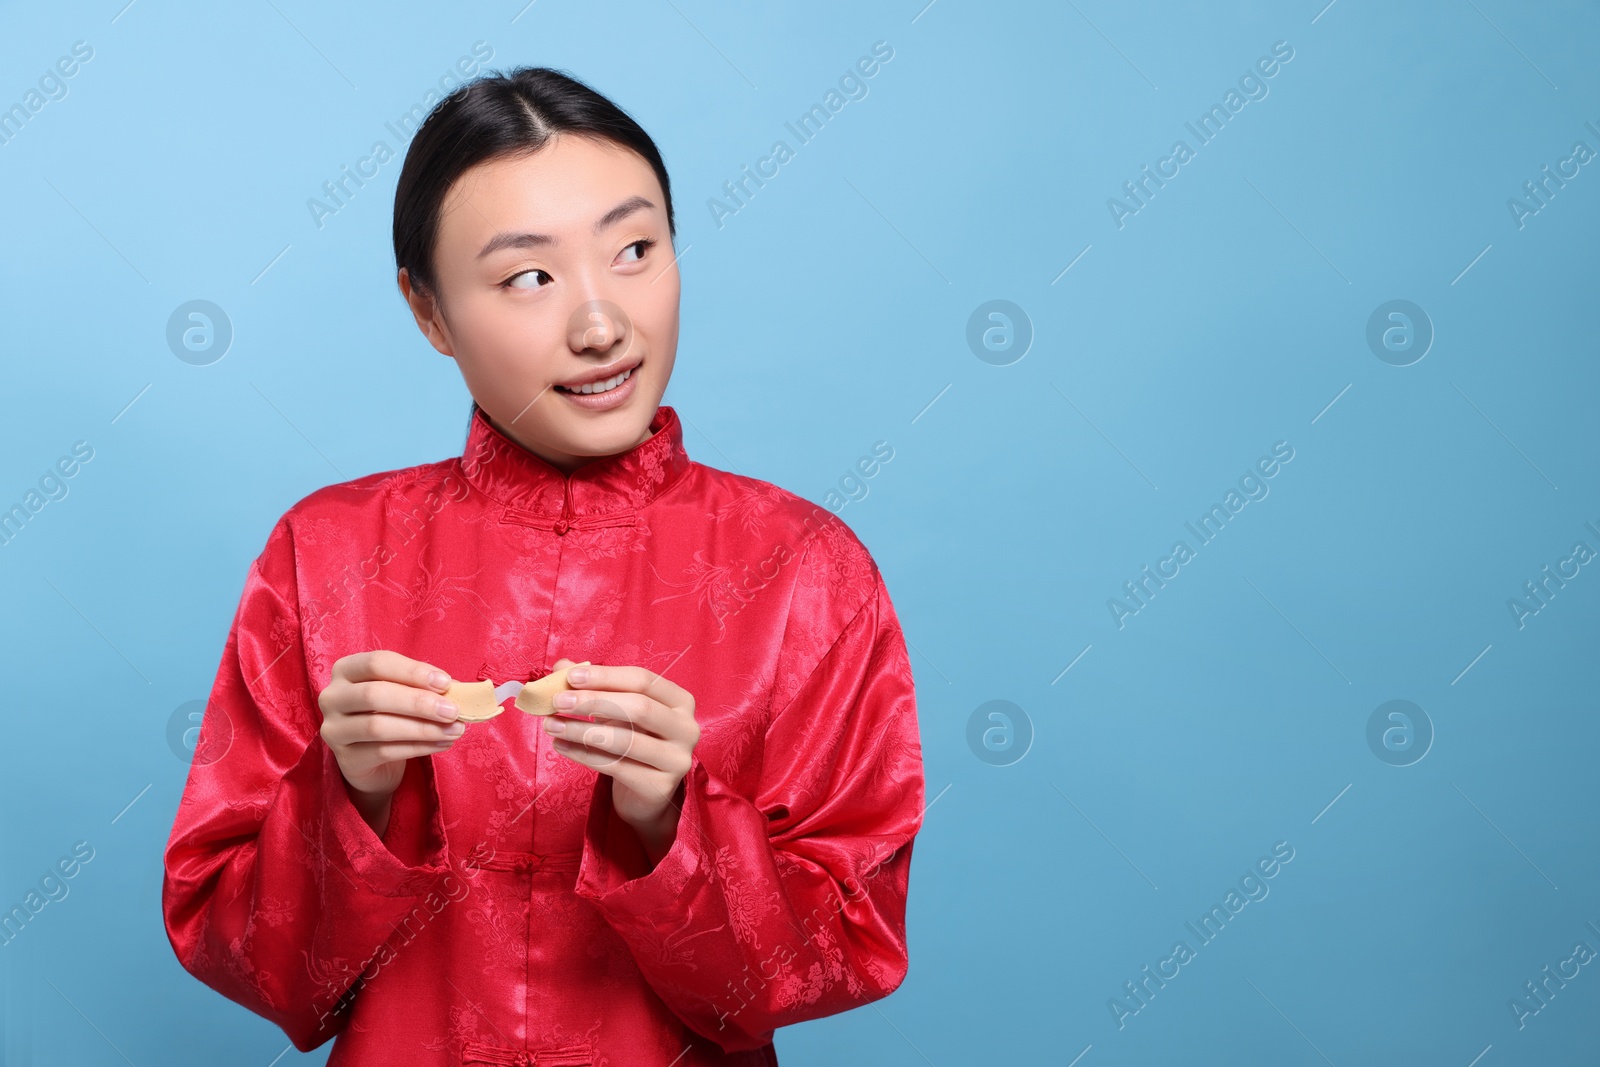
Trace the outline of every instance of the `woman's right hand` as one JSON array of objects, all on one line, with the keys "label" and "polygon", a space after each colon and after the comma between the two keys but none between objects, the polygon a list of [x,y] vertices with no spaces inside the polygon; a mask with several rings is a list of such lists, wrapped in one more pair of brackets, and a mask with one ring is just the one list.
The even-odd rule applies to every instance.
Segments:
[{"label": "woman's right hand", "polygon": [[402,781],[406,760],[447,750],[464,732],[466,724],[456,720],[460,710],[441,696],[451,682],[445,671],[387,649],[345,655],[334,663],[329,684],[317,697],[324,719],[320,735],[333,751],[358,809],[380,836],[387,824],[389,799]]}]

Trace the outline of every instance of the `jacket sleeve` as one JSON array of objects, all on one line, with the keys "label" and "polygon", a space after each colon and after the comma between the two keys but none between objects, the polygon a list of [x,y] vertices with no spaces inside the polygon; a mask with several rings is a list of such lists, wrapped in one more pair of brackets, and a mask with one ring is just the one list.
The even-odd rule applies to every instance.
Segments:
[{"label": "jacket sleeve", "polygon": [[[853,587],[870,591],[840,630],[826,607],[791,609],[767,728],[760,786],[754,799],[734,790],[695,755],[687,773],[675,841],[652,870],[635,833],[613,811],[609,776],[599,776],[592,799],[576,892],[593,902],[629,946],[648,983],[689,1028],[732,1053],[770,1044],[775,1028],[844,1011],[886,996],[899,986],[907,971],[905,907],[913,838],[922,823],[924,784],[912,677],[901,630],[880,574],[869,558]],[[837,592],[817,594],[801,590],[796,597],[839,601]]]},{"label": "jacket sleeve", "polygon": [[311,1051],[343,1028],[353,996],[387,961],[393,929],[449,879],[430,759],[411,760],[393,800],[389,826],[381,840],[357,812],[331,750],[320,736],[321,713],[307,668],[299,616],[292,533],[285,515],[250,568],[201,725],[187,780],[164,855],[163,920],[181,966],[213,989],[281,1027],[299,1051]]}]

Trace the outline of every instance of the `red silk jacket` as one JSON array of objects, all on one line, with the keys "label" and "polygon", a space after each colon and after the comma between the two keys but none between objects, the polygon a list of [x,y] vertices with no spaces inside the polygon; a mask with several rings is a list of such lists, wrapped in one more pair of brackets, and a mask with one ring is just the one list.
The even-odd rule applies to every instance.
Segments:
[{"label": "red silk jacket", "polygon": [[[872,556],[839,518],[774,485],[691,461],[674,408],[658,406],[646,442],[565,475],[496,430],[475,404],[463,456],[332,485],[306,496],[278,521],[246,577],[164,859],[163,920],[181,965],[218,992],[279,1025],[303,1052],[336,1036],[329,1066],[494,1064],[530,1067],[774,1064],[773,1029],[861,1005],[891,993],[906,975],[905,903],[913,838],[922,823],[924,784],[912,676],[897,616]],[[649,667],[691,692],[701,733],[686,780],[675,842],[653,870],[636,835],[611,809],[611,778],[555,752],[538,719],[513,709],[468,729],[450,751],[410,760],[381,840],[357,812],[321,728],[318,697],[342,655],[385,648],[434,664],[458,680],[533,680],[560,658]]]}]

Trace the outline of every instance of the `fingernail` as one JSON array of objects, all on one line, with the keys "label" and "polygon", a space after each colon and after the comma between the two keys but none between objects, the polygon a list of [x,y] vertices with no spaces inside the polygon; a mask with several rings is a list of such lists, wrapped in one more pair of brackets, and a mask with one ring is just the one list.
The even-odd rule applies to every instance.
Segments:
[{"label": "fingernail", "polygon": [[446,720],[453,720],[459,715],[459,709],[452,701],[441,698],[436,701],[436,710],[439,716]]},{"label": "fingernail", "polygon": [[450,724],[444,728],[444,734],[448,737],[459,737],[464,731],[466,727],[464,723],[458,721]]},{"label": "fingernail", "polygon": [[451,683],[451,679],[445,672],[434,670],[428,675],[428,681],[431,686],[442,691],[448,688]]},{"label": "fingernail", "polygon": [[577,701],[577,694],[570,692],[561,692],[554,695],[552,702],[555,707],[566,709],[575,708]]},{"label": "fingernail", "polygon": [[553,716],[548,716],[545,720],[543,728],[548,733],[555,735],[563,733],[566,728],[564,723]]},{"label": "fingernail", "polygon": [[589,673],[587,668],[581,667],[574,667],[568,671],[567,678],[571,684],[581,684],[586,683],[589,679]]}]

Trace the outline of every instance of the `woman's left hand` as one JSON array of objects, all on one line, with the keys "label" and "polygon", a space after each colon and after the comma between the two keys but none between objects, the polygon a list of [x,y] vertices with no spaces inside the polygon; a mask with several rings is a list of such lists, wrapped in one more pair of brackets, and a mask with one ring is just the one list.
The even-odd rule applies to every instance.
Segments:
[{"label": "woman's left hand", "polygon": [[[554,749],[571,759],[612,777],[613,806],[619,817],[635,829],[652,863],[659,862],[674,842],[680,808],[676,795],[689,769],[691,754],[700,736],[693,695],[664,677],[636,665],[588,666],[569,673],[566,682],[575,689],[555,695],[556,714],[545,717],[544,729],[553,736]],[[561,657],[552,669],[572,666],[574,661]],[[599,721],[591,722],[570,715],[587,715]]]}]

